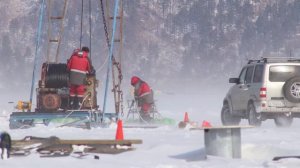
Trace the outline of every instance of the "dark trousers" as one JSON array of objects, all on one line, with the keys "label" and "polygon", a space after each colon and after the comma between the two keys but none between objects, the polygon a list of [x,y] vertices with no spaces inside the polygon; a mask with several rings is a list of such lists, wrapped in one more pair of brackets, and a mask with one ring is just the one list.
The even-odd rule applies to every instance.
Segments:
[{"label": "dark trousers", "polygon": [[6,149],[7,154],[7,158],[11,157],[10,156],[11,146],[11,138],[9,134],[5,132],[1,133],[0,134],[1,136],[0,137],[1,141],[0,139],[0,146],[2,151],[1,156],[2,159],[4,159],[4,149]]},{"label": "dark trousers", "polygon": [[10,156],[10,146],[8,145],[2,145],[1,147],[2,153],[1,154],[1,158],[4,159],[4,152],[5,154],[4,149],[6,149],[7,154],[7,158],[11,157]]}]

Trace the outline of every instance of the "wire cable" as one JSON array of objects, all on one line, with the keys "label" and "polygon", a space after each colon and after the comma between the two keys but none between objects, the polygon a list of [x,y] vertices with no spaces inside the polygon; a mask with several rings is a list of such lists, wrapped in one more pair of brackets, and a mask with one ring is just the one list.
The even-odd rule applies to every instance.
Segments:
[{"label": "wire cable", "polygon": [[80,49],[82,44],[82,40],[83,32],[82,34],[83,28],[83,14],[84,10],[83,5],[84,7],[83,2],[83,0],[82,0],[81,7],[81,21],[80,34]]},{"label": "wire cable", "polygon": [[118,8],[119,0],[115,0],[115,4],[113,20],[113,28],[111,40],[111,44],[109,54],[109,61],[107,69],[106,80],[105,88],[105,92],[103,106],[103,114],[105,114],[106,110],[107,93],[108,89],[109,79],[110,70],[112,65],[112,57],[113,53],[114,41],[116,26],[116,16],[118,12]]},{"label": "wire cable", "polygon": [[92,11],[91,6],[91,0],[89,0],[89,27],[90,25],[89,30],[89,43],[90,49],[89,47],[90,51],[89,52],[90,58],[92,58],[92,14],[91,9]]},{"label": "wire cable", "polygon": [[[40,7],[40,13],[38,26],[38,30],[36,40],[36,45],[34,61],[34,66],[33,70],[32,79],[30,95],[30,103],[32,103],[33,91],[34,90],[35,76],[36,69],[38,62],[38,56],[39,58],[38,52],[40,44],[41,34],[43,19],[45,4],[45,0],[42,0],[42,3]],[[31,109],[28,110],[31,111]]]}]

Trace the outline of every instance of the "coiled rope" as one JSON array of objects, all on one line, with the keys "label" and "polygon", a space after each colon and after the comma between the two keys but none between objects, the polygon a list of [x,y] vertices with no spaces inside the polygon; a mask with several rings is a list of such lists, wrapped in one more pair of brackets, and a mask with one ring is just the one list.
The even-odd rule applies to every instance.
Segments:
[{"label": "coiled rope", "polygon": [[69,75],[67,71],[67,65],[65,64],[48,64],[47,70],[45,78],[45,84],[46,88],[59,88],[68,87]]}]

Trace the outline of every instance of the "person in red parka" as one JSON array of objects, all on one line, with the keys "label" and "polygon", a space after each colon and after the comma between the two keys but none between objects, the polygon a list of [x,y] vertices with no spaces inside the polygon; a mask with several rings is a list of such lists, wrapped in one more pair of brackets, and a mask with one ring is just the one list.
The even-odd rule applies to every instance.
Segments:
[{"label": "person in red parka", "polygon": [[82,47],[82,50],[76,49],[71,56],[67,63],[67,69],[69,70],[70,74],[70,106],[72,109],[76,109],[80,108],[83,98],[85,91],[85,87],[86,77],[87,73],[91,73],[92,69],[91,62],[89,58],[88,59],[89,49],[88,47]]},{"label": "person in red parka", "polygon": [[137,76],[133,76],[131,79],[131,84],[134,88],[134,93],[135,99],[137,102],[138,106],[141,110],[140,111],[141,118],[147,121],[151,120],[150,112],[152,107],[153,102],[154,104],[153,96],[153,92],[149,85],[138,77]]}]

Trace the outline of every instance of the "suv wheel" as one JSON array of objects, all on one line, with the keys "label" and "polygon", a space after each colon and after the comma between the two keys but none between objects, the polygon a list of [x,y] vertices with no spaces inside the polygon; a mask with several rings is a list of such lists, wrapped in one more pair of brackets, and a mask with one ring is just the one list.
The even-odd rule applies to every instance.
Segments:
[{"label": "suv wheel", "polygon": [[295,103],[299,103],[300,101],[300,77],[294,77],[286,81],[283,87],[283,90],[285,98],[289,101]]},{"label": "suv wheel", "polygon": [[293,118],[289,116],[282,115],[280,116],[276,116],[278,117],[274,118],[275,123],[277,127],[287,127],[291,126],[292,122],[293,122]]},{"label": "suv wheel", "polygon": [[239,124],[241,120],[241,118],[239,117],[234,116],[230,113],[230,109],[228,104],[226,103],[225,103],[222,108],[221,115],[221,120],[223,125],[239,125]]},{"label": "suv wheel", "polygon": [[256,112],[256,109],[253,103],[249,103],[247,109],[248,119],[249,125],[258,126],[262,125],[261,124],[261,114]]}]

